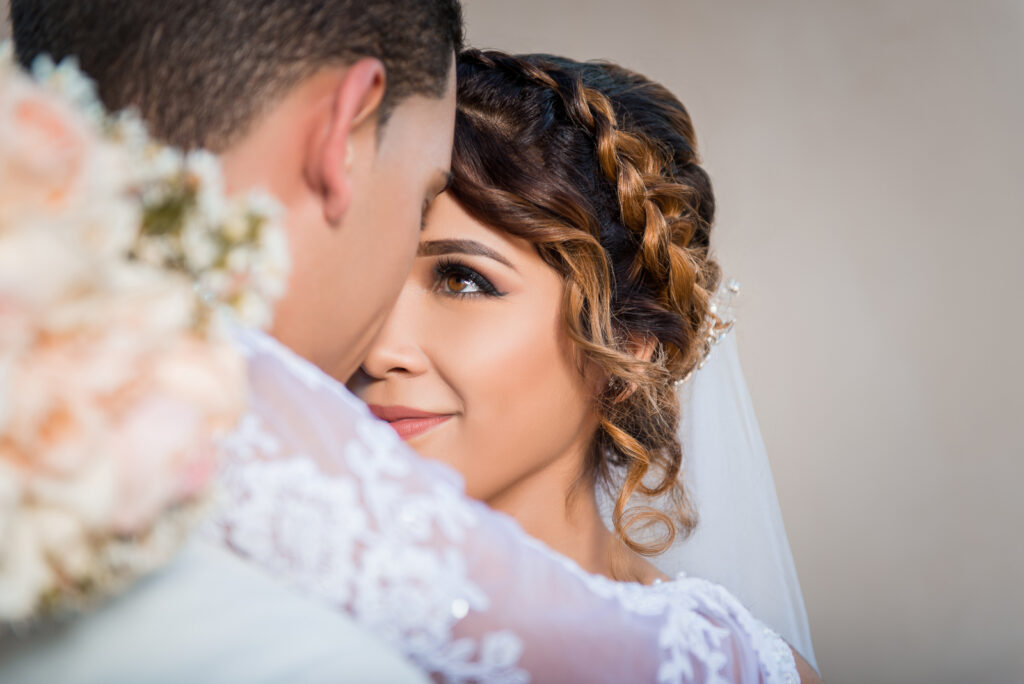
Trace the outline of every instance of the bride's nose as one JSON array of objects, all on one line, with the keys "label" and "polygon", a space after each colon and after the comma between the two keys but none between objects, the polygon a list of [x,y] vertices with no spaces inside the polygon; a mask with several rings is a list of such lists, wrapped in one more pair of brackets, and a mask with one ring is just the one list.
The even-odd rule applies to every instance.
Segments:
[{"label": "bride's nose", "polygon": [[416,331],[416,312],[411,309],[411,302],[403,302],[401,297],[395,308],[389,316],[370,348],[360,369],[367,375],[376,379],[383,379],[393,375],[415,376],[426,372],[429,367],[429,359],[418,342]]}]

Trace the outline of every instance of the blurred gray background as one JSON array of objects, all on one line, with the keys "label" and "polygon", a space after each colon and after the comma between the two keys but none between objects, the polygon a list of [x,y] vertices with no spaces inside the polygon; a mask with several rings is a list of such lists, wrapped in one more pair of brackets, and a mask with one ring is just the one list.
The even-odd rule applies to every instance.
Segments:
[{"label": "blurred gray background", "polygon": [[636,0],[616,3],[591,0],[466,0],[469,40],[476,46],[612,59],[663,82],[679,95],[693,115],[718,196],[717,252],[727,272],[744,283],[739,329],[743,362],[768,447],[824,676],[832,683],[1010,684],[1024,682],[1024,497],[1019,494],[1024,475],[1024,307],[1017,300],[1024,291],[1024,6],[1021,0],[770,0]]}]

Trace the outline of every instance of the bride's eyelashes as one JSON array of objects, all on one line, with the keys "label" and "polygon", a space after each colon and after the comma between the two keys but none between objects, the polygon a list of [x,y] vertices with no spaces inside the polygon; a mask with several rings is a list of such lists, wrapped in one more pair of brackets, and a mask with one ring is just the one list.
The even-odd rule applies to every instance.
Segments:
[{"label": "bride's eyelashes", "polygon": [[438,259],[434,266],[434,278],[433,291],[443,296],[463,298],[468,297],[503,297],[506,293],[500,291],[484,276],[480,272],[465,264],[456,260],[448,258]]}]

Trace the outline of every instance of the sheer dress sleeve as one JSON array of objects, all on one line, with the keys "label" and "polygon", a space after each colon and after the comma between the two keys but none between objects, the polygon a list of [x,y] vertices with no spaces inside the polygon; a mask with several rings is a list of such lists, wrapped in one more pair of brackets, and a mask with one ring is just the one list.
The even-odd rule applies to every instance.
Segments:
[{"label": "sheer dress sleeve", "polygon": [[267,336],[245,330],[238,338],[248,357],[252,390],[250,410],[236,431],[222,443],[225,456],[217,509],[205,533],[294,587],[352,616],[359,624],[388,641],[439,680],[451,682],[798,682],[794,660],[786,643],[753,618],[724,588],[687,576],[653,587],[619,583],[591,575],[527,536],[512,519],[464,496],[460,477],[445,466],[414,455],[388,426],[379,422],[345,388]]}]

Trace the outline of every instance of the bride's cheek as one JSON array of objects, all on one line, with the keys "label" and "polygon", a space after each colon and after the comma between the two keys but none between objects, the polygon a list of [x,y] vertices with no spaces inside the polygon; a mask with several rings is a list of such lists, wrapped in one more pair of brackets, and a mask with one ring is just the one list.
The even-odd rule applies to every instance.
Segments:
[{"label": "bride's cheek", "polygon": [[454,326],[449,332],[452,343],[448,350],[448,375],[455,391],[464,404],[464,431],[477,443],[472,446],[478,449],[491,449],[510,432],[523,427],[516,424],[518,404],[530,401],[535,388],[527,378],[532,376],[529,333],[524,334],[523,321],[515,311],[481,313],[475,316],[471,324]]}]

